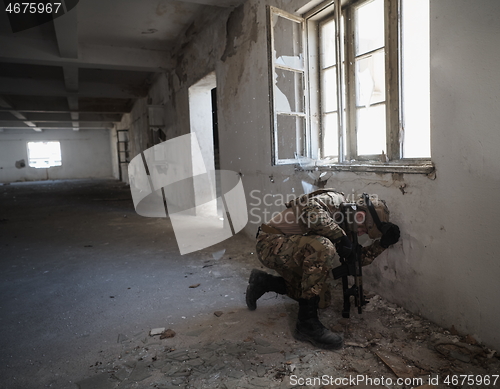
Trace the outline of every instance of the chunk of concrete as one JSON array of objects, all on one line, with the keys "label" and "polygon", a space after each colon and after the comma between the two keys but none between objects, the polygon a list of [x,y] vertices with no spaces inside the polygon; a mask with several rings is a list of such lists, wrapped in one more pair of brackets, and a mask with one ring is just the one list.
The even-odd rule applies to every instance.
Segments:
[{"label": "chunk of concrete", "polygon": [[152,336],[160,335],[165,331],[165,327],[163,327],[159,328],[151,329],[149,335]]}]

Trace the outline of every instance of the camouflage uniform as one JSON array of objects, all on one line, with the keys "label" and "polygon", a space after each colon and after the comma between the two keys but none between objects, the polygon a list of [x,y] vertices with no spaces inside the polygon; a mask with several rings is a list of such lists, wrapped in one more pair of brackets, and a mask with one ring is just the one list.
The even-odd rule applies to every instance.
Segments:
[{"label": "camouflage uniform", "polygon": [[[344,201],[340,193],[324,193],[307,198],[302,196],[301,206],[291,205],[295,207],[295,214],[304,234],[289,234],[260,232],[257,238],[256,251],[259,259],[264,266],[274,270],[282,276],[287,283],[287,295],[295,299],[309,299],[317,295],[321,295],[329,290],[327,281],[331,275],[331,270],[340,264],[335,258],[336,251],[334,244],[345,235],[344,230],[336,223],[335,216],[339,203]],[[371,263],[384,250],[376,240],[372,245],[362,249],[363,266]],[[321,305],[325,306],[329,303],[322,298]]]},{"label": "camouflage uniform", "polygon": [[329,275],[330,271],[333,267],[333,259],[336,251],[331,241],[327,238],[322,236],[316,235],[305,236],[301,235],[284,235],[260,233],[257,242],[256,251],[261,262],[267,267],[275,270],[284,278],[287,283],[287,293],[290,297],[295,299],[302,298],[308,299],[320,294],[322,288]]}]

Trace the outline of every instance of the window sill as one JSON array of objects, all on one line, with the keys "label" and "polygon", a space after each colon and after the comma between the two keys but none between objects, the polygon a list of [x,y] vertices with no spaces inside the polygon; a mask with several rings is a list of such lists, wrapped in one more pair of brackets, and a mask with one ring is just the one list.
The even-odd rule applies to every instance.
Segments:
[{"label": "window sill", "polygon": [[381,162],[364,162],[360,161],[339,163],[335,164],[324,164],[320,161],[314,161],[317,163],[311,164],[297,164],[294,169],[301,171],[319,170],[328,171],[338,171],[361,172],[390,173],[426,174],[434,173],[435,169],[434,164],[430,161],[426,160],[418,161],[413,160],[411,161],[399,161],[383,163]]}]

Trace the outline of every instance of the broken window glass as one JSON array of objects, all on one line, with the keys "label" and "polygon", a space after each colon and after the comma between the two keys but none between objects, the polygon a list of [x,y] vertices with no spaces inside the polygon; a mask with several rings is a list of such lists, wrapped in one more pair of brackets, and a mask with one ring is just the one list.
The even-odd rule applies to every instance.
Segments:
[{"label": "broken window glass", "polygon": [[[270,33],[270,85],[273,102],[273,162],[279,164],[300,164],[297,159],[313,159],[317,166],[345,163],[349,165],[358,161],[390,162],[406,158],[430,159],[429,42],[429,0],[358,0],[347,2],[336,8],[339,2],[328,2],[306,11],[304,18],[270,7],[269,29]],[[434,169],[430,161],[407,161],[407,165],[390,164],[398,171],[428,172]]]},{"label": "broken window glass", "polygon": [[305,95],[306,85],[304,51],[303,36],[304,36],[303,19],[279,10],[270,6],[270,24],[271,34],[270,55],[272,59],[270,73],[273,77],[272,84],[273,134],[273,164],[292,163],[296,161],[296,157],[305,155],[306,125],[306,116]]},{"label": "broken window glass", "polygon": [[304,101],[303,97],[304,83],[303,74],[278,68],[277,68],[275,73],[276,85],[275,94],[276,110],[279,112],[304,112]]},{"label": "broken window glass", "polygon": [[296,155],[304,156],[304,149],[305,125],[305,118],[293,115],[278,115],[277,119],[278,147],[278,155],[279,159],[295,159]]}]

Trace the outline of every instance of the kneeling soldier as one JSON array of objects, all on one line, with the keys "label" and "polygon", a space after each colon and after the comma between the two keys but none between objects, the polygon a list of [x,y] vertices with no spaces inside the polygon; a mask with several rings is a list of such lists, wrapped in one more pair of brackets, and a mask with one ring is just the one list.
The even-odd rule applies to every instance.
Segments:
[{"label": "kneeling soldier", "polygon": [[[326,281],[332,274],[334,256],[336,252],[343,258],[348,257],[353,247],[343,228],[345,216],[342,211],[342,204],[346,201],[343,194],[329,189],[326,189],[303,195],[286,204],[287,208],[258,229],[256,248],[259,260],[265,266],[276,271],[281,277],[271,275],[255,268],[251,273],[246,293],[246,302],[249,310],[255,310],[257,301],[265,292],[273,292],[287,295],[299,302],[299,311],[294,336],[298,340],[307,341],[320,348],[329,349],[338,349],[342,347],[342,336],[328,330],[319,320],[317,312],[321,295],[328,287]],[[371,239],[376,239],[370,246],[361,248],[363,265],[368,265],[389,246],[397,242],[400,236],[399,227],[389,222],[389,211],[384,201],[372,198],[372,202],[383,227],[383,232],[379,231],[368,209],[362,196],[357,201],[357,210],[354,221],[357,225],[358,235],[367,233]]]}]

